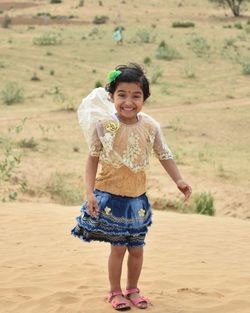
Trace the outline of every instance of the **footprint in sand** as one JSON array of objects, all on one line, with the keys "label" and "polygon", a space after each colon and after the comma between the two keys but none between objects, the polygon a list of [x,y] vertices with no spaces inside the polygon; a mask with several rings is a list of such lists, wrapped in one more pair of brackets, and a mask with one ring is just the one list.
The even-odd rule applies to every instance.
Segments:
[{"label": "footprint in sand", "polygon": [[205,296],[209,296],[213,297],[220,298],[224,297],[224,295],[218,292],[208,292],[200,291],[200,289],[198,288],[181,288],[176,290],[178,291],[176,292],[188,293],[200,295]]}]

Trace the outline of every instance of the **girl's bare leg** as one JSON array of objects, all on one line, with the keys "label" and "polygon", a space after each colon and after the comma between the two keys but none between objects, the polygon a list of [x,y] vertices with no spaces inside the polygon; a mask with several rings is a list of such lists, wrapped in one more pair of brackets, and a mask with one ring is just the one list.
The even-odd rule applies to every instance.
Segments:
[{"label": "girl's bare leg", "polygon": [[[120,291],[121,289],[121,280],[122,266],[124,257],[127,247],[121,246],[115,246],[111,245],[111,250],[108,263],[109,278],[110,284],[110,291]],[[124,297],[120,296],[116,296],[112,299],[115,299],[119,301],[124,300]],[[121,308],[125,306],[126,305],[121,305],[120,309]]]},{"label": "girl's bare leg", "polygon": [[[128,258],[128,264],[127,262],[128,268],[127,287],[127,289],[137,288],[138,284],[138,282],[141,272],[143,261],[143,249],[144,248],[141,247],[137,248],[128,248],[129,255]],[[132,299],[134,298],[138,298],[139,294],[135,293],[128,296]],[[142,302],[140,305],[141,308],[145,308],[147,307],[147,303]]]}]

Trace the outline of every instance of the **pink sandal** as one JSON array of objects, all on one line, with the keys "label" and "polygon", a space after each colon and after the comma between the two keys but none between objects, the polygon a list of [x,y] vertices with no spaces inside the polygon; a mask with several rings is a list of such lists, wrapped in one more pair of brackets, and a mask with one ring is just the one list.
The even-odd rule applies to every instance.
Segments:
[{"label": "pink sandal", "polygon": [[[134,306],[141,309],[146,309],[148,307],[149,301],[148,299],[143,296],[139,295],[138,297],[134,299],[131,299],[130,295],[136,293],[138,293],[139,294],[140,292],[139,288],[134,288],[130,289],[127,289],[124,294],[127,299],[129,299]],[[146,306],[144,307],[139,306],[142,304],[146,304]]]},{"label": "pink sandal", "polygon": [[112,306],[115,310],[122,311],[126,311],[131,309],[128,302],[127,303],[126,299],[120,301],[113,299],[116,296],[124,296],[122,292],[123,291],[112,291],[114,292],[110,292],[108,296],[108,302],[110,302]]}]

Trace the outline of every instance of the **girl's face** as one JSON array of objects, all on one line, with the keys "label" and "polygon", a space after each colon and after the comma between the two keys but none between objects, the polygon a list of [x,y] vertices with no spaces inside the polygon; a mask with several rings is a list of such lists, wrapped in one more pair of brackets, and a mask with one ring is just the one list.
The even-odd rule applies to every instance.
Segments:
[{"label": "girl's face", "polygon": [[110,94],[110,96],[115,105],[116,110],[119,118],[121,122],[128,124],[132,124],[137,122],[137,113],[141,111],[144,101],[144,97],[142,89],[138,83],[132,83],[122,82],[118,84],[114,94]]}]

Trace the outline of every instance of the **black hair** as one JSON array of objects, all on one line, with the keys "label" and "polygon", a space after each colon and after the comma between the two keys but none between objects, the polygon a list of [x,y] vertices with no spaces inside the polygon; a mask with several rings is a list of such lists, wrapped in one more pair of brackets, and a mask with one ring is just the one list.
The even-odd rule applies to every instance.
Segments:
[{"label": "black hair", "polygon": [[114,80],[110,83],[108,83],[105,87],[106,91],[110,92],[113,95],[119,83],[123,82],[132,83],[139,83],[143,93],[144,102],[150,95],[149,82],[142,67],[139,65],[135,63],[131,63],[128,65],[119,65],[114,69],[121,71],[121,74]]}]

